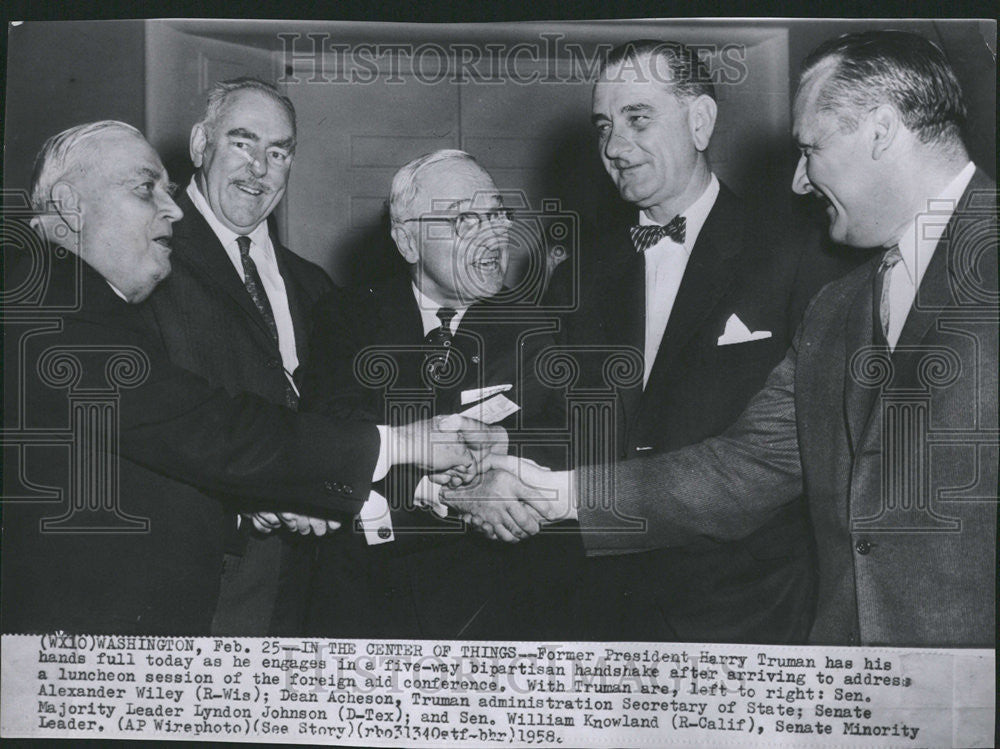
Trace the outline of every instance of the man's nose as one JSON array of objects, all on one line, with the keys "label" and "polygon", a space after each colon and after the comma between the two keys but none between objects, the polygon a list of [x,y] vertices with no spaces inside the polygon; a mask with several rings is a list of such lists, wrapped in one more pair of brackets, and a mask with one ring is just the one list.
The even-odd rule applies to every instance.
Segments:
[{"label": "man's nose", "polygon": [[808,194],[811,190],[811,186],[807,174],[807,161],[806,156],[802,153],[798,161],[791,185],[793,192],[802,195]]},{"label": "man's nose", "polygon": [[165,194],[161,202],[160,211],[170,222],[175,222],[179,220],[183,217],[183,212],[169,194]]},{"label": "man's nose", "polygon": [[626,137],[617,133],[612,132],[605,141],[603,149],[605,157],[609,159],[616,159],[628,151],[630,143]]},{"label": "man's nose", "polygon": [[251,172],[256,177],[261,178],[265,176],[268,170],[266,154],[261,154],[262,158],[258,158],[256,154],[250,159],[248,166]]}]

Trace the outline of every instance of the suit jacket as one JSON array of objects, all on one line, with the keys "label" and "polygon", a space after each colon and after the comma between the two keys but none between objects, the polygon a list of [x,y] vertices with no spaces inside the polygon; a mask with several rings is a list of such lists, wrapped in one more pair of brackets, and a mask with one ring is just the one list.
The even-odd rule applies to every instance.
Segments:
[{"label": "suit jacket", "polygon": [[[297,415],[253,395],[231,396],[197,376],[174,365],[138,305],[125,304],[93,269],[62,250],[45,255],[37,294],[11,295],[5,309],[5,446],[3,528],[3,627],[6,632],[42,632],[60,629],[72,632],[208,635],[218,591],[227,514],[216,495],[239,495],[248,502],[321,514],[357,511],[367,492],[378,450],[378,436],[371,424],[335,423],[314,415]],[[36,263],[8,264],[5,280],[10,290],[39,269]],[[86,508],[90,499],[98,505],[96,512]]]},{"label": "suit jacket", "polygon": [[[997,464],[997,232],[994,183],[977,171],[936,249],[893,353],[873,345],[873,285],[877,258],[825,287],[812,302],[789,351],[735,425],[718,438],[665,455],[629,462],[617,468],[616,510],[646,519],[647,531],[640,537],[602,532],[585,534],[585,543],[595,555],[681,544],[694,534],[723,539],[742,538],[805,490],[818,551],[819,577],[817,612],[809,640],[819,643],[907,646],[991,646],[995,638],[995,555]],[[602,508],[582,508],[582,527],[607,527],[614,519]]]},{"label": "suit jacket", "polygon": [[[144,306],[172,361],[232,393],[251,392],[279,405],[285,404],[286,380],[278,347],[216,235],[184,191],[177,200],[185,216],[173,226],[173,271]],[[283,531],[261,537],[245,522],[236,533],[235,510],[241,506],[240,498],[229,498],[234,518],[229,530],[229,549],[241,557],[239,570],[230,570],[224,579],[222,597],[214,629],[217,634],[242,635],[297,634],[301,628],[305,597],[305,584],[314,541]],[[272,232],[271,238],[287,296],[300,362],[307,356],[312,306],[332,285],[323,270],[286,249]]]},{"label": "suit jacket", "polygon": [[[808,298],[827,280],[848,269],[840,259],[821,254],[819,238],[784,221],[780,238],[749,218],[740,200],[723,184],[720,193],[695,242],[647,382],[618,388],[615,418],[617,459],[625,460],[682,447],[720,433],[735,420],[787,348]],[[659,550],[595,564],[593,573],[608,604],[608,637],[619,639],[744,642],[799,642],[805,639],[813,612],[815,576],[811,539],[802,501],[790,504],[747,539],[726,543],[701,537],[681,549]],[[566,336],[571,343],[633,347],[642,358],[645,332],[645,258],[634,250],[626,226],[615,226],[590,253],[603,258],[584,270],[580,310],[567,319]],[[720,346],[718,341],[733,314],[752,331],[770,331],[767,338]]]},{"label": "suit jacket", "polygon": [[[380,285],[330,293],[318,306],[310,361],[302,371],[302,408],[331,415],[367,418],[380,423],[404,423],[427,416],[462,411],[461,391],[510,384],[513,388],[503,394],[521,408],[499,424],[530,443],[530,435],[563,427],[560,394],[540,385],[533,368],[538,354],[551,343],[552,322],[525,319],[489,301],[472,304],[457,327],[449,357],[454,378],[435,388],[421,374],[429,349],[425,346],[421,318],[408,275],[396,275]],[[583,558],[582,548],[573,536],[533,540],[513,548],[486,540],[468,531],[454,518],[443,520],[412,506],[413,491],[421,475],[411,470],[394,470],[378,488],[390,502],[395,541],[369,546],[358,531],[346,528],[329,542],[321,553],[310,601],[310,633],[344,636],[503,638],[523,632],[532,625],[518,611],[515,594],[528,579],[521,566],[541,555]],[[422,403],[426,410],[421,413],[411,407],[396,410],[389,404]],[[543,622],[552,611],[533,607],[530,616]],[[559,462],[551,453],[524,452],[546,462]]]}]

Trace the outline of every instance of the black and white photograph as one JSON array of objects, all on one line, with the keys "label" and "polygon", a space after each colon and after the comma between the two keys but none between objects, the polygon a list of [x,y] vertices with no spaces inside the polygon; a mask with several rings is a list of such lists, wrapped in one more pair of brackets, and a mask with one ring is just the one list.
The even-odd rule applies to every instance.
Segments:
[{"label": "black and white photograph", "polygon": [[3,141],[3,479],[0,566],[4,738],[143,738],[370,746],[993,746],[994,736],[999,453],[995,19],[691,18],[408,23],[399,20],[137,19],[8,22]]}]

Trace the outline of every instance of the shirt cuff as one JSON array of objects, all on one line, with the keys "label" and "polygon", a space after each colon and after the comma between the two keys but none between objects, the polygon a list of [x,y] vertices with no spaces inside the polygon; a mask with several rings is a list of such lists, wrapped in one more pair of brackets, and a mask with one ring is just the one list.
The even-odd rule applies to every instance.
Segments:
[{"label": "shirt cuff", "polygon": [[440,518],[444,518],[448,516],[448,507],[441,502],[439,498],[439,493],[442,486],[433,482],[425,475],[421,479],[414,492],[414,497],[415,505],[428,509]]},{"label": "shirt cuff", "polygon": [[[380,440],[379,452],[372,478],[373,484],[385,478],[390,468],[388,452],[388,439],[389,427],[386,425],[376,425]],[[384,496],[381,501],[385,502]],[[378,493],[372,492],[373,495]]]},{"label": "shirt cuff", "polygon": [[367,499],[360,512],[359,519],[368,545],[376,545],[394,541],[394,534],[388,504],[386,498],[375,490],[371,490]]}]

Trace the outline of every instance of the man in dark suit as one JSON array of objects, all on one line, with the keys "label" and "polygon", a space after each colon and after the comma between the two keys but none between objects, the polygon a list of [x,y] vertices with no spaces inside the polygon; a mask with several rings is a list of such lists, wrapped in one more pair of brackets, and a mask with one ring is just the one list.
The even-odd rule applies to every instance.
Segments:
[{"label": "man in dark suit", "polygon": [[[612,554],[684,543],[692,534],[724,539],[741,537],[805,490],[819,559],[818,605],[809,640],[818,643],[905,646],[992,646],[995,640],[997,440],[997,230],[995,184],[971,162],[960,135],[965,113],[960,87],[942,52],[919,35],[880,30],[850,35],[823,44],[808,57],[794,103],[794,134],[802,153],[792,185],[795,192],[813,194],[825,204],[833,240],[860,247],[883,247],[880,256],[824,288],[811,303],[789,351],[737,422],[719,437],[685,449],[619,465],[614,500],[596,504],[581,496],[570,516],[579,518],[589,553]],[[567,475],[521,466],[528,483],[559,485]],[[642,535],[614,533],[624,517],[642,518],[647,528]],[[553,503],[531,500],[541,513],[562,517]],[[600,467],[579,469],[581,481],[593,480]],[[565,482],[561,496],[576,502]]]},{"label": "man in dark suit", "polygon": [[371,483],[397,461],[417,460],[433,470],[472,461],[470,451],[436,434],[437,452],[419,454],[433,424],[416,425],[408,433],[360,422],[336,422],[313,415],[300,415],[249,393],[235,397],[173,364],[140,305],[170,271],[171,224],[181,217],[159,157],[137,130],[123,123],[108,121],[74,127],[48,140],[38,158],[32,193],[34,229],[51,247],[31,242],[21,256],[5,255],[3,591],[3,631],[207,635],[218,594],[226,514],[214,495],[241,496],[249,510],[257,503],[307,515],[354,514],[360,509]]},{"label": "man in dark suit", "polygon": [[[578,311],[566,320],[565,336],[570,344],[630,347],[642,353],[643,377],[617,391],[614,438],[619,461],[682,447],[717,434],[734,421],[788,347],[808,298],[840,269],[833,258],[821,255],[818,239],[787,221],[765,229],[749,215],[742,201],[712,173],[708,152],[716,121],[715,91],[707,69],[692,50],[675,43],[635,40],[610,51],[594,89],[592,118],[598,134],[601,159],[623,198],[639,209],[636,226],[615,224],[586,246]],[[604,637],[624,640],[755,642],[799,642],[805,639],[812,618],[815,590],[815,567],[804,502],[791,502],[748,538],[726,542],[705,538],[683,547],[590,562],[592,584],[607,602]]]},{"label": "man in dark suit", "polygon": [[[217,83],[209,92],[205,115],[192,127],[189,150],[197,172],[177,200],[185,215],[174,228],[173,272],[145,306],[173,362],[234,393],[249,392],[294,409],[299,399],[291,376],[308,351],[308,327],[314,302],[332,286],[323,269],[283,247],[267,221],[285,193],[296,146],[295,112],[290,101],[265,82],[246,78]],[[298,633],[301,629],[307,576],[314,542],[282,528],[268,535],[255,531],[251,520],[236,514],[236,499],[229,528],[220,599],[213,626],[213,634],[251,636]]]},{"label": "man in dark suit", "polygon": [[[445,149],[419,158],[402,167],[393,179],[390,206],[393,239],[409,270],[378,285],[333,292],[318,305],[310,358],[302,378],[303,408],[331,415],[399,424],[428,414],[461,412],[468,408],[514,433],[558,427],[560,399],[539,384],[533,369],[537,356],[551,341],[551,324],[503,304],[502,284],[507,264],[510,218],[492,178],[465,152]],[[369,528],[347,529],[323,545],[310,599],[310,633],[327,635],[494,638],[523,635],[548,618],[556,601],[520,612],[515,593],[526,581],[519,565],[561,542],[544,537],[512,550],[466,532],[459,517],[443,517],[414,507],[414,496],[435,500],[437,487],[416,471],[391,472],[382,490],[391,508],[382,517],[362,518]],[[515,502],[499,502],[485,509],[501,535],[512,541],[525,535],[518,522],[527,522],[529,513]],[[583,553],[577,539],[570,538],[580,559]]]}]

